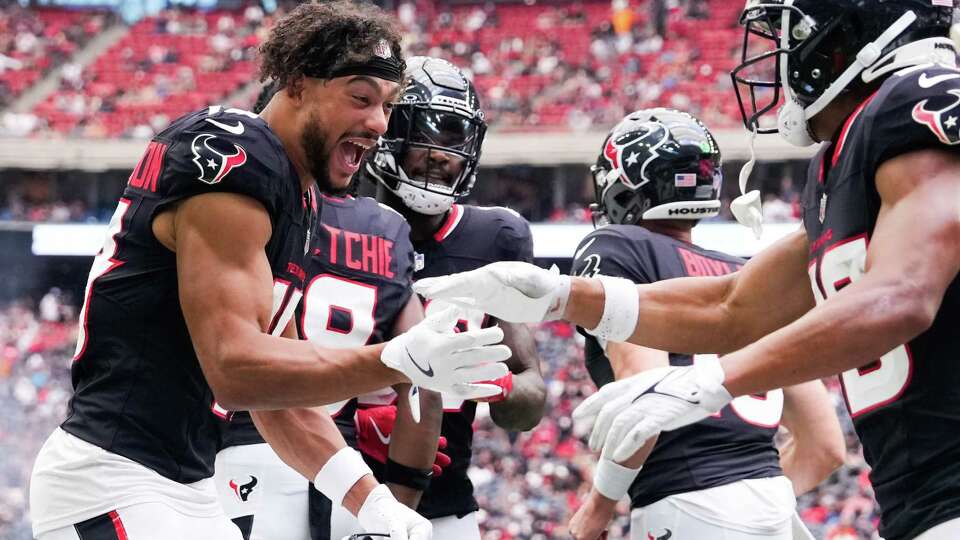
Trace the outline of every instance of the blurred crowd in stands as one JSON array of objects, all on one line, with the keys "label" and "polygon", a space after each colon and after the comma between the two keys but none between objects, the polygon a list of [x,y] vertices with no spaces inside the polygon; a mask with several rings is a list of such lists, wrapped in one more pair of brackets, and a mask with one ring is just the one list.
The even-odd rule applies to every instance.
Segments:
[{"label": "blurred crowd in stands", "polygon": [[[698,114],[710,127],[734,126],[740,117],[727,76],[740,43],[735,23],[742,5],[724,0],[575,0],[568,2],[467,3],[454,5],[436,0],[404,0],[395,4],[408,53],[446,57],[465,69],[474,79],[492,126],[515,130],[604,130],[632,109],[668,105]],[[55,66],[61,66],[52,91],[24,112],[7,112],[0,120],[0,134],[42,136],[147,138],[179,115],[206,105],[220,103],[249,107],[257,90],[256,49],[283,8],[268,14],[255,2],[240,10],[203,12],[184,9],[168,9],[123,29],[115,19],[95,12],[49,9],[25,10],[16,5],[0,9],[0,108],[27,88]],[[88,60],[70,56],[105,27],[118,31],[115,39],[105,37]]]},{"label": "blurred crowd in stands", "polygon": [[[475,439],[475,465],[470,472],[479,499],[484,540],[545,540],[564,537],[566,524],[589,487],[593,461],[583,441],[574,436],[569,415],[573,408],[594,389],[582,365],[582,338],[567,323],[551,322],[537,327],[536,333],[549,395],[547,416],[534,431],[522,434],[508,433],[494,427],[488,417],[479,414]],[[27,485],[33,460],[46,437],[63,418],[70,393],[69,369],[75,344],[77,308],[68,295],[54,288],[37,301],[23,300],[0,307],[0,406],[4,412],[0,420],[0,510],[0,538],[7,540],[27,540],[31,537],[27,515]],[[846,465],[815,491],[801,498],[798,510],[818,540],[874,540],[878,516],[860,446],[845,411],[838,385],[831,380],[829,385],[846,432],[849,451]],[[626,538],[628,508],[623,503],[619,518],[611,528],[611,539]]]},{"label": "blurred crowd in stands", "polygon": [[4,2],[0,6],[0,109],[5,108],[16,97],[47,73],[68,61],[74,53],[105,27],[113,18],[105,12],[89,11],[77,12],[43,9],[26,9],[16,3]]}]

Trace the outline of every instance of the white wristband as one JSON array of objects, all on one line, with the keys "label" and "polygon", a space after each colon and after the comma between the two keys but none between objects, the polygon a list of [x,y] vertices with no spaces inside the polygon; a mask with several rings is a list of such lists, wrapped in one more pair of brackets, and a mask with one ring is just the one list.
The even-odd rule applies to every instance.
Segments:
[{"label": "white wristband", "polygon": [[639,314],[639,297],[636,284],[627,279],[600,275],[598,277],[604,289],[605,299],[603,314],[596,328],[586,330],[603,344],[610,341],[619,342],[626,342],[635,330]]},{"label": "white wristband", "polygon": [[554,297],[544,317],[545,321],[557,320],[562,318],[566,308],[570,294],[571,282],[570,276],[560,274],[558,286],[554,292]]},{"label": "white wristband", "polygon": [[600,494],[609,499],[618,501],[625,496],[630,486],[642,468],[632,469],[618,464],[611,460],[607,459],[601,458],[598,463],[594,476],[593,486]]},{"label": "white wristband", "polygon": [[314,487],[332,501],[334,507],[341,506],[345,496],[356,483],[364,476],[373,473],[358,452],[349,447],[344,447],[332,456],[324,465],[317,474],[314,480]]}]

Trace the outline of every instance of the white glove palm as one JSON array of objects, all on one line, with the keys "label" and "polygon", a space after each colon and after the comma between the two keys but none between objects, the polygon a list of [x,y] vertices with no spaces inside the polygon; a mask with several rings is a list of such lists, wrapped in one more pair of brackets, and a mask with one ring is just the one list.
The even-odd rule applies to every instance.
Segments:
[{"label": "white glove palm", "polygon": [[724,374],[718,360],[714,358],[701,361],[690,367],[672,367],[650,370],[604,386],[574,410],[573,417],[581,434],[590,431],[589,447],[595,451],[602,449],[604,457],[617,462],[625,461],[638,451],[649,438],[665,430],[672,430],[697,422],[718,411],[733,399],[723,386]]},{"label": "white glove palm", "polygon": [[417,281],[413,286],[415,291],[427,298],[445,300],[464,307],[478,309],[507,322],[520,323],[557,319],[561,317],[569,294],[570,276],[561,275],[555,265],[549,271],[525,262],[506,261],[493,263],[471,271]]},{"label": "white glove palm", "polygon": [[413,510],[397,501],[389,490],[386,485],[380,484],[369,493],[357,515],[358,522],[365,531],[371,533],[388,533],[391,540],[430,540],[432,536],[432,524],[422,516]]},{"label": "white glove palm", "polygon": [[428,317],[403,334],[390,341],[381,353],[381,360],[385,365],[406,375],[414,385],[431,390],[449,393],[465,400],[488,397],[502,392],[498,385],[477,383],[502,378],[509,370],[502,362],[512,356],[509,347],[499,344],[503,338],[503,331],[498,326],[458,333],[453,332],[458,316],[457,309],[449,308]]}]

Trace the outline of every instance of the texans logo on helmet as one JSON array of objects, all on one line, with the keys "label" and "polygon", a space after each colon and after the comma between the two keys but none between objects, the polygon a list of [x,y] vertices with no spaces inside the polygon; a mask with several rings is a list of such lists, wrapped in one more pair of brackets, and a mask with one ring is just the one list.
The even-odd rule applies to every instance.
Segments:
[{"label": "texans logo on helmet", "polygon": [[228,484],[229,486],[241,501],[246,502],[258,482],[257,477],[250,475],[251,480],[247,483],[238,485],[235,481],[231,479]]},{"label": "texans logo on helmet", "polygon": [[936,108],[928,108],[928,104],[932,99],[926,99],[916,104],[912,112],[912,118],[917,122],[928,127],[944,144],[953,145],[960,144],[960,109],[960,89],[951,89],[946,92],[951,95],[934,98],[935,102],[940,106]]},{"label": "texans logo on helmet", "polygon": [[[646,167],[660,155],[658,149],[669,140],[670,132],[659,123],[651,122],[644,124],[645,131],[632,131],[614,136],[609,138],[603,151],[605,157],[611,165],[611,170],[618,173],[620,179],[624,184],[633,189],[638,188],[650,181],[646,174]],[[638,183],[634,183],[630,178],[638,178],[642,180]],[[639,172],[633,169],[639,166]],[[644,158],[641,165],[640,158]]]},{"label": "texans logo on helmet", "polygon": [[217,140],[222,145],[222,140],[211,134],[200,134],[195,137],[191,145],[194,156],[192,161],[198,166],[200,173],[198,180],[210,184],[219,183],[232,170],[243,165],[247,159],[246,151],[240,146],[234,143],[230,143],[233,147],[233,154],[227,154],[215,147]]}]

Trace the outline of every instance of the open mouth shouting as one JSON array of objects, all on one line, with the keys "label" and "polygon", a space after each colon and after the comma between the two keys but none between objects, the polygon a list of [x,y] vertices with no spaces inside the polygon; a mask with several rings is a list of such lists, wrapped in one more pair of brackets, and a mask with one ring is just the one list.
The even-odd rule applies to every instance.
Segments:
[{"label": "open mouth shouting", "polygon": [[345,173],[349,176],[355,174],[359,169],[364,157],[365,153],[376,144],[376,140],[364,137],[348,137],[339,142],[334,152],[335,156],[334,160]]}]

